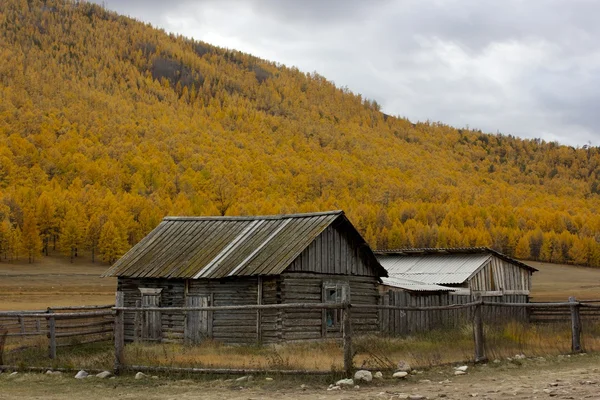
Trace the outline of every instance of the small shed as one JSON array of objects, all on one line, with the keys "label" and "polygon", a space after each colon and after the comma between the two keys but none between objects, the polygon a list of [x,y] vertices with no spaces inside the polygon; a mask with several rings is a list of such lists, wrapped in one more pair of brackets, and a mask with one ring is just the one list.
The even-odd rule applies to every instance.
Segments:
[{"label": "small shed", "polygon": [[[389,277],[383,279],[380,288],[381,304],[403,306],[442,306],[454,304],[463,304],[472,301],[473,294],[479,293],[489,301],[511,303],[525,303],[529,301],[532,274],[536,269],[489,248],[428,248],[424,249],[383,250],[374,252],[382,266],[388,271]],[[409,312],[397,311],[384,312],[381,317],[381,330],[388,333],[403,334],[446,326],[458,325],[470,318],[470,310],[464,309],[449,311],[413,311]],[[510,319],[526,320],[526,315],[522,309],[502,307],[485,307],[484,313],[488,321],[503,322]]]},{"label": "small shed", "polygon": [[389,250],[376,251],[377,258],[392,278],[401,278],[414,280],[426,284],[440,285],[455,288],[455,294],[470,296],[474,293],[480,293],[484,296],[504,296],[508,295],[523,296],[519,302],[528,298],[531,288],[531,278],[536,269],[528,265],[489,248],[483,247],[475,248],[437,248],[415,249]]},{"label": "small shed", "polygon": [[[118,291],[123,292],[125,306],[154,306],[165,307],[337,302],[348,301],[357,304],[378,305],[380,278],[388,276],[367,244],[342,211],[317,213],[246,217],[166,217],[158,226],[112,266],[104,275],[118,278]],[[125,340],[166,340],[198,342],[206,338],[232,343],[272,342],[340,337],[342,331],[340,310],[254,310],[198,311],[185,313],[159,312],[125,313]],[[352,311],[353,330],[360,332],[377,332],[379,328],[375,309],[362,308]]]}]

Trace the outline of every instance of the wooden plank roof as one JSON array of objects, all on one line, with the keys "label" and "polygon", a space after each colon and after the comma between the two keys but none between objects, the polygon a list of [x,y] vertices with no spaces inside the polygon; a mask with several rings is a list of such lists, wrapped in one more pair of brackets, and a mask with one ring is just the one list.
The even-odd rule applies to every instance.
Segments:
[{"label": "wooden plank roof", "polygon": [[387,276],[385,270],[380,266],[372,252],[346,217],[342,210],[316,213],[245,217],[165,217],[159,225],[112,266],[103,276],[114,276],[144,278],[177,278],[198,279],[202,278],[217,279],[233,276],[276,275],[282,273],[299,254],[319,235],[330,225],[339,219],[360,238],[361,243],[377,267],[381,268],[380,276]]}]

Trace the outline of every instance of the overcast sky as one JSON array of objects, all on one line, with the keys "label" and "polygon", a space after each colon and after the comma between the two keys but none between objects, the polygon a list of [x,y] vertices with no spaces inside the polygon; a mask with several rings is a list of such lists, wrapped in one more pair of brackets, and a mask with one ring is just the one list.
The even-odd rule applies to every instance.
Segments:
[{"label": "overcast sky", "polygon": [[377,101],[385,113],[406,117],[413,121],[439,121],[458,127],[470,127],[493,133],[499,132],[524,137],[540,137],[546,140],[581,146],[590,142],[595,146],[600,145],[600,60],[600,3],[594,0],[506,0],[500,1],[468,0],[148,0],[96,0],[108,8],[161,28],[219,46],[239,50],[309,72],[315,71],[335,83]]}]

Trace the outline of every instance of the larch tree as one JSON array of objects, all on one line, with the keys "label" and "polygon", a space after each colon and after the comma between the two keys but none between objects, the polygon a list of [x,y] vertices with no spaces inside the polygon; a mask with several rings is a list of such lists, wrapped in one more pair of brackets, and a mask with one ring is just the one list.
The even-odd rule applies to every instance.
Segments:
[{"label": "larch tree", "polygon": [[128,246],[124,233],[109,219],[102,227],[98,245],[98,250],[102,257],[103,261],[107,262],[111,264],[119,258],[126,250]]},{"label": "larch tree", "polygon": [[57,228],[57,222],[55,216],[56,208],[54,202],[48,193],[43,192],[37,200],[36,209],[36,215],[42,241],[42,250],[46,257],[49,253],[49,249],[50,241],[53,235],[56,234]]},{"label": "larch tree", "polygon": [[93,264],[95,261],[95,257],[100,239],[102,228],[102,224],[97,215],[93,215],[90,219],[86,228],[85,235],[85,246],[91,253],[91,260]]},{"label": "larch tree", "polygon": [[37,225],[37,221],[34,212],[26,212],[24,215],[24,222],[22,232],[22,236],[21,240],[23,251],[27,254],[29,263],[34,262],[36,255],[40,254],[42,247],[42,242]]},{"label": "larch tree", "polygon": [[70,262],[73,263],[75,257],[77,256],[78,250],[81,245],[83,240],[84,232],[82,231],[80,215],[73,207],[67,212],[61,228],[60,247],[63,253],[70,257]]}]

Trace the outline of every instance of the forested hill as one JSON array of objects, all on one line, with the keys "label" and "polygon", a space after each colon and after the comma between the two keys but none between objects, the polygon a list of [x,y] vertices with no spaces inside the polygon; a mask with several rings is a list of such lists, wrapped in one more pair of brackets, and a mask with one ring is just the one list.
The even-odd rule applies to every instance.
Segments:
[{"label": "forested hill", "polygon": [[378,105],[344,88],[337,88],[324,77],[164,32],[85,2],[20,0],[0,1],[0,222],[0,249],[2,259],[38,257],[45,247],[57,246],[68,254],[86,247],[110,263],[156,226],[164,215],[231,215],[270,214],[343,209],[374,248],[488,246],[520,258],[600,266],[600,150],[596,147],[578,149],[538,140],[526,140],[451,127],[440,123],[416,123],[382,114]]}]

